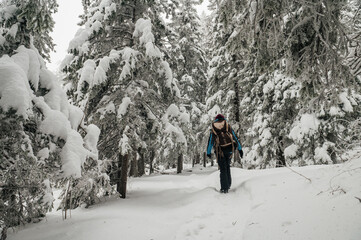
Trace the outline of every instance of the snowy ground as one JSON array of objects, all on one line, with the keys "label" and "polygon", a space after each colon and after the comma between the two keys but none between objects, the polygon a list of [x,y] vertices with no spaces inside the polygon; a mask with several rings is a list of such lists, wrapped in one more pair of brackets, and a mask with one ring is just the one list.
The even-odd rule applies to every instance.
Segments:
[{"label": "snowy ground", "polygon": [[233,240],[237,239],[258,240],[307,240],[361,240],[361,199],[361,169],[361,157],[341,165],[325,166],[313,166],[293,169],[310,179],[310,181],[286,168],[263,170],[244,170],[232,167],[233,183],[230,194],[219,194],[219,173],[216,168],[204,168],[199,167],[180,175],[171,174],[130,179],[128,199],[112,198],[88,209],[79,209],[72,211],[72,219],[62,221],[61,212],[50,213],[43,222],[26,226],[9,235],[9,240],[40,240],[44,239],[58,240],[62,239],[83,240],[112,240],[116,239],[127,240],[184,240],[188,239],[217,240]]}]

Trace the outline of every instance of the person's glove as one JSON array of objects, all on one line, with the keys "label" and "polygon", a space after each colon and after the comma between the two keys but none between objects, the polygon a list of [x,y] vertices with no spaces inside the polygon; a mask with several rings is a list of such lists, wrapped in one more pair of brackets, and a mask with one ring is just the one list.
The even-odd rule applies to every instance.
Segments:
[{"label": "person's glove", "polygon": [[211,159],[211,154],[207,154],[207,157]]},{"label": "person's glove", "polygon": [[242,159],[243,157],[243,150],[241,150],[243,149],[239,150],[239,154]]}]

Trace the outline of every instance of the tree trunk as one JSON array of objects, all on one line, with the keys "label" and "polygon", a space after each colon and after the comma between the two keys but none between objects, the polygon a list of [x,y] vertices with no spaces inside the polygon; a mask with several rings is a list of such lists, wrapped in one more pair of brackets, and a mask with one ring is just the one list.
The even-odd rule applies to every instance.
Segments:
[{"label": "tree trunk", "polygon": [[3,228],[0,234],[2,234],[0,236],[0,240],[5,240],[7,237],[7,229],[8,231],[7,226],[3,226]]},{"label": "tree trunk", "polygon": [[240,105],[239,94],[238,81],[236,78],[234,84],[235,97],[234,101],[235,113],[235,120],[238,125],[240,122],[240,111],[239,113]]},{"label": "tree trunk", "polygon": [[151,152],[150,160],[150,164],[149,162],[150,166],[150,170],[149,174],[153,174],[154,172],[153,166],[154,156],[155,154],[153,149]]},{"label": "tree trunk", "polygon": [[242,169],[242,164],[241,159],[239,153],[237,149],[233,150],[235,151],[234,154],[234,163],[236,163],[240,164],[240,165]]},{"label": "tree trunk", "polygon": [[121,190],[121,173],[122,167],[123,155],[122,157],[121,153],[119,153],[118,158],[118,165],[116,180],[117,178],[117,192],[119,192],[120,194]]},{"label": "tree trunk", "polygon": [[196,166],[195,165],[195,156],[193,156],[192,159],[192,167]]},{"label": "tree trunk", "polygon": [[207,157],[205,152],[204,151],[203,158],[203,167],[206,167],[206,157]]},{"label": "tree trunk", "polygon": [[183,155],[181,152],[179,156],[178,155],[177,168],[177,174],[181,173],[183,169]]},{"label": "tree trunk", "polygon": [[126,189],[127,185],[128,171],[128,154],[122,157],[123,158],[121,172],[120,186],[120,190],[121,198],[126,198]]},{"label": "tree trunk", "polygon": [[140,156],[140,158],[138,162],[138,176],[143,176],[145,173],[145,167],[144,154],[141,150],[141,147],[140,149],[139,147],[138,152]]},{"label": "tree trunk", "polygon": [[134,152],[134,154],[131,164],[130,174],[129,175],[133,177],[138,177],[138,167],[137,152]]},{"label": "tree trunk", "polygon": [[286,165],[286,163],[284,153],[282,149],[283,142],[282,141],[282,137],[283,136],[279,137],[278,142],[276,153],[277,154],[276,167],[285,167]]}]

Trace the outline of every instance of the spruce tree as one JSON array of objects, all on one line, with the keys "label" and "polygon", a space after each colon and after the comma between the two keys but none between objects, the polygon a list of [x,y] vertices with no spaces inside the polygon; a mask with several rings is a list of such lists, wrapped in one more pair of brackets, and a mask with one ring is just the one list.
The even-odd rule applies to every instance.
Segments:
[{"label": "spruce tree", "polygon": [[[162,117],[170,105],[180,98],[180,92],[167,59],[169,54],[165,44],[167,40],[167,26],[160,17],[160,13],[172,14],[172,9],[177,6],[176,0],[169,3],[162,1],[158,2],[130,1],[100,1],[91,3],[84,1],[86,11],[83,17],[82,27],[69,45],[69,56],[63,61],[63,70],[67,75],[65,79],[68,83],[68,94],[73,100],[85,113],[85,120],[99,126],[101,130],[99,149],[101,159],[108,163],[108,172],[113,183],[117,183],[119,188],[121,171],[128,171],[122,168],[123,157],[128,154],[128,159],[137,162],[128,165],[135,164],[139,170],[144,169],[144,164],[149,164],[151,169],[155,164],[154,159],[161,161],[167,160],[160,153],[160,144],[166,137],[163,132],[165,126]],[[145,174],[143,170],[136,175]],[[93,7],[88,8],[89,4]]]},{"label": "spruce tree", "polygon": [[201,33],[201,23],[196,11],[195,6],[200,1],[188,0],[182,0],[170,25],[174,34],[172,37],[174,45],[171,46],[171,67],[178,82],[182,97],[180,100],[181,105],[190,113],[190,124],[186,136],[188,144],[188,155],[198,162],[201,155],[206,147],[202,143],[206,137],[204,133],[206,126],[201,120],[204,113],[204,109],[206,89],[206,71],[208,63],[207,58],[202,39],[206,36]]},{"label": "spruce tree", "polygon": [[[52,19],[47,18],[56,8],[56,2],[32,1],[4,1],[0,7],[1,16],[0,23],[3,28],[1,42],[2,49],[0,61],[0,120],[1,124],[0,149],[0,168],[1,196],[0,207],[3,213],[0,218],[3,239],[7,228],[30,222],[35,222],[44,217],[46,212],[53,207],[52,185],[56,185],[61,188],[69,181],[81,181],[82,176],[96,171],[99,179],[104,179],[103,183],[96,183],[91,186],[85,186],[81,195],[82,201],[76,201],[75,207],[87,199],[94,199],[97,193],[91,194],[85,191],[105,186],[107,181],[99,170],[101,165],[97,160],[97,153],[96,144],[98,131],[96,126],[87,126],[82,121],[83,114],[80,109],[70,104],[57,78],[46,67],[44,58],[40,55],[46,56],[53,45],[48,35],[52,28]],[[44,13],[46,8],[48,13],[44,18],[36,19]],[[39,3],[38,9],[34,9],[34,3]],[[45,34],[39,36],[39,31]]]}]

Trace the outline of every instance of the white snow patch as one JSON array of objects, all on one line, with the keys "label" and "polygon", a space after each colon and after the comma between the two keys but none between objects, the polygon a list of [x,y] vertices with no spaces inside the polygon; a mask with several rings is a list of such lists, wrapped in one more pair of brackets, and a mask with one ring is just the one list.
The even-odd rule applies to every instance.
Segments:
[{"label": "white snow patch", "polygon": [[267,94],[274,89],[275,85],[274,81],[273,80],[272,78],[271,80],[270,80],[264,85],[263,89],[263,93],[266,94]]},{"label": "white snow patch", "polygon": [[18,31],[19,23],[15,23],[17,24],[13,24],[8,31],[7,34],[13,38],[17,38],[16,37]]},{"label": "white snow patch", "polygon": [[312,135],[317,132],[319,124],[320,123],[315,114],[303,114],[300,119],[301,120],[297,121],[295,125],[290,132],[289,137],[294,140],[297,141],[302,141],[304,135]]},{"label": "white snow patch", "polygon": [[42,161],[49,158],[50,151],[49,148],[45,148],[41,149],[37,154],[37,157]]},{"label": "white snow patch", "polygon": [[[9,230],[8,235],[9,240],[45,240],[49,239],[56,240],[64,239],[64,232],[67,240],[94,239],[111,240],[119,238],[119,230],[128,239],[184,240],[189,239],[199,240],[242,239],[263,240],[267,239],[304,240],[339,239],[358,240],[361,235],[361,210],[359,201],[361,185],[361,159],[357,158],[340,165],[297,167],[292,169],[311,179],[312,183],[287,168],[260,170],[247,170],[231,167],[232,185],[229,194],[219,194],[219,172],[217,166],[205,168],[199,165],[194,168],[187,167],[182,174],[174,174],[174,169],[169,170],[169,175],[156,175],[139,178],[129,178],[127,199],[108,198],[101,203],[86,209],[79,208],[72,211],[72,219],[62,222],[62,211],[48,213],[46,221],[18,228],[16,232]],[[153,216],[148,218],[143,216]]]},{"label": "white snow patch", "polygon": [[14,59],[14,62],[18,64],[18,65],[22,67],[30,82],[36,91],[38,90],[39,79],[41,64],[39,60],[38,55],[34,50],[26,48],[23,46],[19,46],[17,50],[16,49],[17,54],[15,54],[10,58]]},{"label": "white snow patch", "polygon": [[69,119],[71,126],[72,129],[77,130],[78,128],[81,124],[84,117],[84,113],[79,107],[69,104]]},{"label": "white snow patch", "polygon": [[317,147],[315,150],[315,157],[316,163],[321,164],[331,164],[333,163],[329,154],[328,151],[327,151],[331,143],[325,142],[322,147]]},{"label": "white snow patch", "polygon": [[343,104],[343,105],[342,109],[346,112],[353,112],[353,108],[351,103],[348,99],[348,94],[346,92],[342,92],[344,93],[339,94],[339,98],[340,100]]},{"label": "white snow patch", "polygon": [[133,104],[130,98],[129,97],[125,97],[122,99],[122,103],[119,105],[117,113],[118,118],[122,118],[127,112],[127,110],[130,104]]},{"label": "white snow patch", "polygon": [[42,111],[44,115],[44,119],[41,123],[39,129],[42,133],[47,134],[53,135],[54,137],[58,137],[64,140],[66,140],[68,136],[68,132],[71,128],[71,127],[70,123],[65,115],[59,111],[55,110],[52,110],[44,101],[42,97],[37,97],[39,98],[34,98],[33,100],[36,106]]},{"label": "white snow patch", "polygon": [[82,87],[83,83],[86,82],[89,84],[90,88],[93,87],[94,74],[95,72],[96,64],[93,59],[89,59],[84,62],[84,65],[81,72],[80,79],[78,83],[78,90],[79,92]]},{"label": "white snow patch", "polygon": [[66,142],[64,146],[61,151],[60,155],[62,160],[62,169],[64,177],[70,177],[81,178],[81,170],[84,163],[88,155],[88,151],[84,148],[84,144],[83,140],[81,136],[78,132],[74,130],[70,130],[67,134]]},{"label": "white snow patch", "polygon": [[337,106],[331,106],[330,111],[329,109],[329,114],[332,116],[344,116],[344,112],[342,112],[342,110]]},{"label": "white snow patch", "polygon": [[11,107],[17,111],[17,114],[27,118],[29,110],[31,106],[32,93],[31,95],[30,90],[27,77],[22,68],[6,55],[0,58],[0,106],[4,111],[8,111]]},{"label": "white snow patch", "polygon": [[54,200],[52,188],[49,179],[45,179],[43,182],[43,184],[45,187],[45,193],[41,200],[41,203],[49,208],[51,207],[55,199]]},{"label": "white snow patch", "polygon": [[139,39],[140,43],[145,45],[146,50],[146,54],[150,57],[162,57],[162,55],[159,49],[154,43],[155,38],[152,32],[152,24],[150,20],[151,19],[145,19],[141,18],[139,19],[138,19],[135,25],[135,29],[133,35],[135,37],[139,37]]},{"label": "white snow patch", "polygon": [[131,48],[127,47],[126,47],[121,51],[122,57],[123,62],[124,60],[124,65],[121,73],[119,79],[122,80],[126,77],[126,76],[131,75],[131,69],[133,69],[135,68],[136,58],[139,53],[139,52]]},{"label": "white snow patch", "polygon": [[293,144],[291,145],[286,148],[285,147],[284,154],[285,158],[288,159],[297,157],[298,146],[295,144]]},{"label": "white snow patch", "polygon": [[129,130],[129,126],[127,126],[124,131],[122,137],[119,142],[119,146],[121,150],[121,153],[124,157],[131,149],[129,142],[129,139],[127,135],[126,136],[126,132],[130,131]]}]

